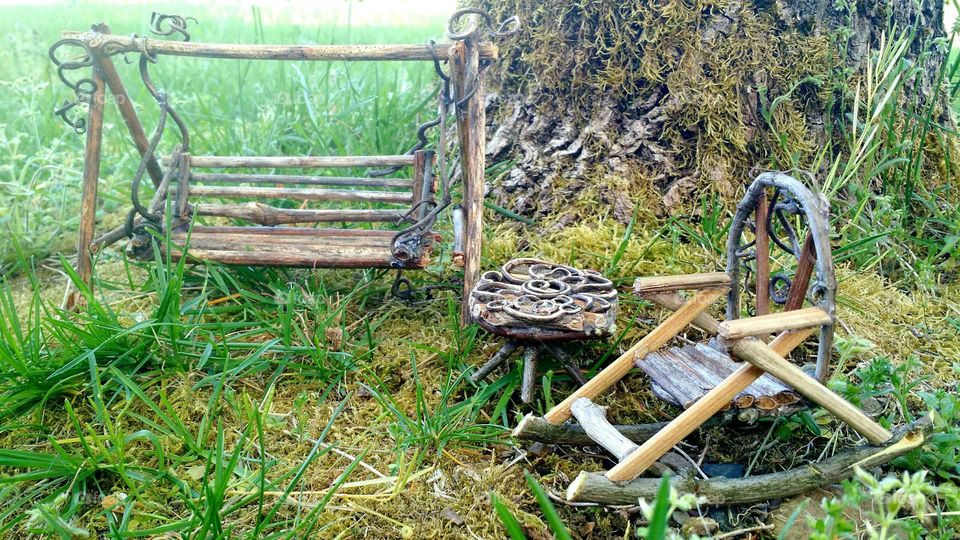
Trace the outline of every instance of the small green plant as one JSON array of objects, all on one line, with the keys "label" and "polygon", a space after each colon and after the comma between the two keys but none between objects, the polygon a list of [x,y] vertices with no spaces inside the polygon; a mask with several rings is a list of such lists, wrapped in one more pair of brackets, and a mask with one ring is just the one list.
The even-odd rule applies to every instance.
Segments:
[{"label": "small green plant", "polygon": [[[543,487],[531,473],[525,471],[524,474],[526,482],[543,514],[549,529],[556,540],[572,540],[570,533]],[[494,492],[490,492],[491,502],[509,537],[513,540],[527,540],[522,525],[498,495]]]},{"label": "small green plant", "polygon": [[453,370],[448,369],[443,381],[436,391],[438,395],[428,392],[420,378],[415,355],[411,360],[414,389],[414,410],[412,414],[407,412],[405,407],[390,391],[375,372],[368,372],[370,383],[363,385],[393,419],[389,432],[396,442],[398,451],[413,450],[416,463],[431,455],[436,459],[445,448],[457,446],[478,447],[497,442],[505,431],[504,427],[479,421],[480,413],[489,402],[498,395],[504,383],[495,383],[476,388],[471,395],[464,396],[462,401],[457,402],[462,390],[468,388],[465,372],[455,376]]},{"label": "small green plant", "polygon": [[917,393],[930,412],[933,424],[933,434],[923,449],[916,450],[898,458],[892,462],[894,466],[911,471],[926,471],[943,480],[956,481],[960,476],[960,402],[956,394],[942,389],[934,391]]},{"label": "small green plant", "polygon": [[852,388],[848,388],[848,397],[857,404],[867,397],[887,396],[894,399],[898,409],[890,414],[885,418],[886,424],[891,425],[901,418],[907,422],[912,422],[914,418],[908,400],[916,388],[927,380],[927,377],[918,376],[917,372],[921,365],[919,360],[915,356],[911,356],[905,362],[895,365],[886,357],[877,357],[862,367],[855,370],[852,375],[861,381]]},{"label": "small green plant", "polygon": [[892,475],[879,479],[857,467],[855,471],[855,478],[844,482],[842,494],[837,497],[824,499],[821,505],[825,517],[808,519],[812,540],[832,540],[838,538],[867,538],[871,540],[935,538],[940,539],[955,538],[956,529],[960,524],[954,510],[960,502],[955,488],[948,484],[942,489],[927,480],[925,471]]},{"label": "small green plant", "polygon": [[669,520],[675,511],[689,511],[702,502],[695,494],[689,494],[680,495],[670,482],[669,474],[665,474],[661,479],[655,500],[649,502],[643,499],[639,501],[641,512],[647,522],[646,526],[637,527],[636,537],[646,540],[678,540],[683,538],[679,533],[669,527]]}]

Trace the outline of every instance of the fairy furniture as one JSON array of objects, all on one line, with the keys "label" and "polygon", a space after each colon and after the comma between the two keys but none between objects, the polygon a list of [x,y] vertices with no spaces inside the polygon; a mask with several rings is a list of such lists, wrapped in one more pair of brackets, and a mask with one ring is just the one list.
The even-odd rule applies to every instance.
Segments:
[{"label": "fairy furniture", "polygon": [[612,283],[598,272],[530,258],[509,260],[499,271],[484,272],[468,298],[471,319],[490,332],[507,338],[506,343],[470,377],[474,382],[486,376],[520,349],[524,349],[521,391],[521,398],[524,403],[532,403],[537,363],[541,349],[546,349],[553,354],[576,381],[582,384],[587,382],[573,359],[558,344],[562,342],[603,338],[613,334],[618,304],[617,292]]},{"label": "fairy furniture", "polygon": [[[569,500],[629,501],[650,484],[635,479],[671,448],[722,409],[762,409],[765,415],[789,412],[802,405],[800,396],[826,409],[874,445],[894,442],[892,434],[823,384],[828,375],[833,333],[835,282],[828,235],[826,205],[796,179],[780,173],[764,173],[754,181],[739,204],[729,234],[726,272],[662,277],[646,277],[636,280],[635,291],[640,297],[672,312],[659,326],[541,418],[528,415],[513,433],[520,439],[592,441],[612,453],[619,462],[604,474],[582,473],[571,485],[567,494]],[[637,366],[650,377],[657,395],[685,409],[669,424],[620,430],[606,420],[604,410],[591,401],[632,371]],[[809,374],[785,358],[814,333],[819,333],[815,373]],[[713,338],[710,343],[663,348],[691,323]],[[721,296],[727,296],[726,321],[720,322],[705,313]],[[724,479],[722,502],[737,492],[737,480]],[[753,309],[745,311],[740,301],[745,294],[754,297]],[[864,455],[890,459],[894,452]],[[771,254],[771,242],[786,256]],[[739,479],[747,490],[752,479]],[[678,291],[693,291],[687,300]],[[771,275],[773,263],[783,270]],[[770,300],[783,308],[773,312]],[[566,423],[573,415],[579,423]],[[809,299],[811,307],[802,306]]]},{"label": "fairy furniture", "polygon": [[[479,274],[484,164],[484,68],[498,56],[496,46],[482,39],[486,29],[494,37],[506,36],[517,28],[514,17],[493,31],[490,16],[472,7],[455,12],[447,25],[452,43],[417,45],[267,45],[202,43],[191,41],[187,27],[193,19],[153,13],[153,34],[182,38],[177,41],[114,34],[102,23],[85,32],[65,32],[49,53],[61,79],[76,95],[55,112],[77,131],[86,133],[77,272],[88,285],[92,275],[92,254],[123,238],[130,238],[127,252],[142,258],[153,256],[153,238],[168,238],[170,258],[244,265],[320,268],[424,268],[438,237],[433,230],[438,214],[453,205],[453,180],[449,178],[443,138],[449,114],[454,116],[457,127],[463,199],[454,207],[455,239],[452,261],[464,267],[464,292],[471,290]],[[251,156],[194,155],[186,120],[151,77],[149,67],[163,56],[256,60],[309,61],[432,61],[440,84],[437,118],[420,125],[416,132],[418,142],[403,155],[341,156],[337,155]],[[109,89],[142,159],[131,184],[131,209],[125,224],[96,238],[94,229],[100,168],[105,96]],[[154,135],[148,138],[113,61],[113,56],[139,54],[139,76],[160,110]],[[161,157],[157,151],[165,128],[172,127],[180,142]],[[141,199],[141,180],[146,173],[154,185],[152,199]],[[477,16],[484,24],[457,31],[459,18]],[[78,103],[88,104],[87,120],[70,117]],[[431,145],[426,130],[439,126],[439,145]],[[89,77],[70,75],[80,69],[90,69]],[[442,69],[441,63],[449,64],[449,74]],[[73,294],[68,305],[80,298]],[[347,174],[330,175],[336,169]]]}]

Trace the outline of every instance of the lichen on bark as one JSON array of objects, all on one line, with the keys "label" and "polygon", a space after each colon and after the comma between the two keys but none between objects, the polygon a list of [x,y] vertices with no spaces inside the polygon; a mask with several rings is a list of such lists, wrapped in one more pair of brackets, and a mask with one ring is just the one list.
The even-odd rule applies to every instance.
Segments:
[{"label": "lichen on bark", "polygon": [[[514,165],[490,182],[491,197],[498,204],[525,216],[559,216],[561,223],[607,211],[619,220],[629,220],[634,204],[655,205],[660,213],[689,210],[704,192],[713,192],[728,202],[751,180],[751,170],[776,162],[774,153],[788,147],[794,161],[811,164],[829,131],[828,126],[844,115],[852,91],[837,82],[839,78],[853,79],[884,31],[912,26],[923,29],[913,46],[918,53],[929,40],[943,36],[941,0],[850,3],[821,0],[647,0],[639,1],[483,0],[477,3],[500,19],[516,13],[523,21],[519,34],[501,45],[501,60],[491,67],[488,159],[493,162],[510,160]],[[764,104],[779,96],[787,96],[771,114],[770,125],[761,117]],[[933,91],[934,77],[928,74],[917,82]],[[641,198],[658,189],[660,201]]]}]

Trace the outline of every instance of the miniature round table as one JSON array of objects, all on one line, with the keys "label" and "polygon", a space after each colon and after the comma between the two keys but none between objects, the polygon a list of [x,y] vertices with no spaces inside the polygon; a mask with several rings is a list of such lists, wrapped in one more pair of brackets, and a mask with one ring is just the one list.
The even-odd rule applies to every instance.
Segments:
[{"label": "miniature round table", "polygon": [[530,258],[520,258],[509,261],[499,270],[484,272],[468,299],[471,318],[487,331],[506,338],[506,343],[470,377],[474,382],[486,376],[522,348],[524,352],[521,391],[521,400],[525,403],[532,403],[537,361],[542,348],[551,352],[578,383],[584,384],[586,380],[572,357],[558,345],[562,342],[604,338],[614,334],[617,309],[617,291],[611,282],[598,272]]}]

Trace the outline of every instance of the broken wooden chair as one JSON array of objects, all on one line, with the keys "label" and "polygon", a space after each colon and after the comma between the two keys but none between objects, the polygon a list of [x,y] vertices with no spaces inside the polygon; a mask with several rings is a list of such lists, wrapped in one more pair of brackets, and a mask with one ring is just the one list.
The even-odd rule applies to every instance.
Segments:
[{"label": "broken wooden chair", "polygon": [[[569,486],[568,500],[630,503],[650,492],[650,482],[634,480],[669,450],[721,410],[762,410],[768,415],[795,411],[801,396],[827,410],[865,438],[877,451],[858,454],[884,461],[920,444],[924,437],[915,435],[903,442],[904,431],[894,435],[823,384],[828,376],[833,334],[835,281],[828,235],[826,205],[796,179],[780,173],[764,173],[754,181],[739,204],[731,227],[727,250],[727,272],[639,278],[634,287],[637,295],[673,312],[659,326],[540,419],[529,414],[514,431],[517,438],[545,441],[595,442],[614,455],[618,463],[604,474],[583,473]],[[656,395],[686,410],[666,425],[621,429],[607,422],[604,409],[591,401],[622,379],[635,366],[650,376]],[[817,364],[811,375],[786,359],[787,355],[818,330]],[[749,488],[750,479],[714,479],[714,503],[737,501],[736,490]],[[715,338],[709,343],[663,348],[691,323]],[[791,279],[783,272],[770,276],[771,242],[798,261]],[[705,311],[723,295],[727,296],[726,320],[720,323]],[[754,310],[741,311],[741,294],[754,295]],[[770,297],[784,309],[771,314]],[[805,224],[806,240],[800,244],[797,231]],[[687,301],[676,294],[683,290],[695,292]],[[821,480],[828,483],[837,479],[825,474]],[[744,242],[744,232],[752,233],[753,240]],[[808,488],[814,477],[797,484]],[[805,298],[811,300],[812,307],[802,308]],[[852,461],[840,469],[852,472]],[[565,423],[573,415],[579,424]],[[695,491],[704,486],[694,482]]]},{"label": "broken wooden chair", "polygon": [[[183,42],[114,35],[104,23],[87,32],[66,32],[48,53],[61,79],[77,96],[55,112],[76,130],[87,134],[78,244],[77,274],[89,285],[92,274],[91,254],[129,236],[128,253],[141,258],[152,257],[154,238],[170,238],[170,257],[241,265],[319,268],[379,268],[418,269],[427,265],[437,236],[432,230],[439,213],[452,205],[452,181],[447,175],[444,138],[448,114],[455,115],[460,149],[459,169],[462,182],[462,202],[454,207],[454,263],[464,267],[464,291],[471,290],[479,274],[484,164],[484,98],[483,69],[498,56],[496,46],[481,39],[485,32],[497,38],[516,31],[517,19],[511,18],[495,30],[487,13],[471,8],[455,11],[447,25],[452,43],[420,45],[263,45],[200,43],[191,41],[186,28],[192,19],[154,13],[152,33],[162,36],[179,36]],[[305,61],[433,61],[440,83],[439,117],[421,125],[416,134],[419,140],[407,154],[371,156],[239,156],[193,155],[188,127],[162,90],[152,81],[148,67],[163,55],[228,59]],[[132,209],[124,226],[94,238],[105,97],[108,87],[142,159],[131,186]],[[154,135],[148,138],[111,58],[115,55],[139,54],[139,76],[161,111]],[[173,124],[180,143],[160,159],[157,148],[165,128]],[[140,200],[141,180],[145,173],[151,177],[156,193],[149,202]],[[72,108],[81,102],[88,105],[87,120],[70,118]],[[478,15],[482,23],[458,31],[458,19]],[[439,126],[439,144],[431,150],[426,130]],[[68,73],[89,68],[92,75],[77,80]],[[329,170],[365,171],[365,174],[327,175]],[[451,67],[448,75],[441,66],[445,61]],[[79,299],[74,293],[67,304]]]}]

